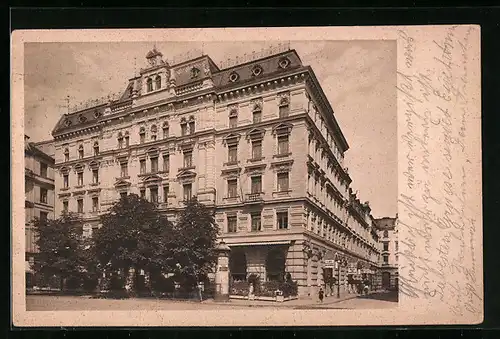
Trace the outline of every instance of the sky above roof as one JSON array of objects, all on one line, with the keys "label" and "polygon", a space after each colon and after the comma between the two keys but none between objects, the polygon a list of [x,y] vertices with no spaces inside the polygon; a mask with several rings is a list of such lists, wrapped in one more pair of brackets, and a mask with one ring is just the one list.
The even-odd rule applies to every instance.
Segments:
[{"label": "sky above roof", "polygon": [[[292,41],[289,46],[296,50],[303,63],[312,67],[335,113],[336,118],[350,146],[346,154],[346,165],[353,180],[351,186],[362,202],[369,201],[374,217],[393,216],[397,213],[397,175],[396,44],[392,41]],[[154,46],[168,60],[198,56],[202,52],[210,56],[219,67],[225,61],[267,49],[277,42],[207,42],[202,44],[198,42],[174,42],[60,43],[25,43],[25,132],[33,142],[51,139],[51,132],[62,114],[67,112],[68,96],[70,107],[91,98],[95,99],[125,90],[129,79],[142,67],[146,66],[146,55]]]}]

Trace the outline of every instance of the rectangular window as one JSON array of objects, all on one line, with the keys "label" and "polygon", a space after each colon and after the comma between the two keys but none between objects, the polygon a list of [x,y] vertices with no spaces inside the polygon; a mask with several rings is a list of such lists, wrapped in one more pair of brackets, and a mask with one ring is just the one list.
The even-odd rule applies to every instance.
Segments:
[{"label": "rectangular window", "polygon": [[289,173],[287,172],[277,173],[277,188],[279,192],[288,191],[289,189]]},{"label": "rectangular window", "polygon": [[121,149],[123,148],[123,138],[118,138],[118,148]]},{"label": "rectangular window", "polygon": [[125,162],[124,162],[120,164],[120,174],[122,178],[124,177],[128,177],[128,164]]},{"label": "rectangular window", "polygon": [[260,176],[255,176],[251,177],[251,193],[254,194],[261,193],[262,191],[262,177]]},{"label": "rectangular window", "polygon": [[184,184],[183,187],[183,196],[185,201],[187,201],[191,200],[192,196],[192,184]]},{"label": "rectangular window", "polygon": [[187,135],[187,125],[188,124],[184,123],[182,124],[181,125],[181,135],[183,136]]},{"label": "rectangular window", "polygon": [[278,136],[278,154],[280,155],[284,155],[289,153],[289,139],[288,135],[280,135],[282,136]]},{"label": "rectangular window", "polygon": [[383,257],[383,261],[386,265],[388,262],[388,255],[384,255]]},{"label": "rectangular window", "polygon": [[42,187],[40,187],[40,202],[44,204],[48,203],[47,202],[47,189]]},{"label": "rectangular window", "polygon": [[140,174],[145,174],[146,172],[146,161],[145,159],[141,159],[140,162]]},{"label": "rectangular window", "polygon": [[158,158],[155,157],[150,159],[151,163],[151,172],[153,172],[153,173],[158,171]]},{"label": "rectangular window", "polygon": [[140,189],[140,197],[143,199],[145,199],[146,193],[145,189]]},{"label": "rectangular window", "polygon": [[189,134],[191,134],[195,133],[195,123],[196,122],[192,121],[190,122],[189,123]]},{"label": "rectangular window", "polygon": [[40,162],[40,176],[43,176],[41,177],[47,178],[47,175],[48,167],[46,163]]},{"label": "rectangular window", "polygon": [[66,213],[68,212],[68,201],[63,201],[63,212]]},{"label": "rectangular window", "polygon": [[69,186],[69,176],[68,174],[64,174],[63,177],[63,186],[64,188],[68,188]]},{"label": "rectangular window", "polygon": [[164,202],[168,202],[169,185],[164,185],[163,188],[163,196]]},{"label": "rectangular window", "polygon": [[129,136],[125,136],[125,147],[129,147]]},{"label": "rectangular window", "polygon": [[93,212],[97,212],[99,209],[99,201],[98,197],[93,197],[92,200],[92,210]]},{"label": "rectangular window", "polygon": [[120,197],[121,199],[125,199],[127,196],[127,192],[120,192]]},{"label": "rectangular window", "polygon": [[158,201],[158,188],[156,187],[152,187],[154,188],[150,188],[150,201],[153,203],[157,203]]},{"label": "rectangular window", "polygon": [[169,128],[167,127],[163,127],[163,138],[165,139],[169,137]]},{"label": "rectangular window", "polygon": [[395,256],[395,261],[398,262],[398,255]]},{"label": "rectangular window", "polygon": [[288,229],[288,212],[278,212],[277,215],[277,228],[280,229]]},{"label": "rectangular window", "polygon": [[170,156],[168,155],[163,155],[163,171],[168,172],[169,172],[170,166]]},{"label": "rectangular window", "polygon": [[253,114],[253,121],[254,125],[256,123],[260,123],[262,120],[262,113],[259,109],[259,111],[254,111]]},{"label": "rectangular window", "polygon": [[251,231],[260,231],[261,229],[261,215],[257,214],[252,214],[251,217]]},{"label": "rectangular window", "polygon": [[93,169],[92,171],[93,175],[93,182],[94,184],[98,184],[99,182],[99,173],[97,169]]},{"label": "rectangular window", "polygon": [[384,251],[388,251],[389,249],[389,244],[388,242],[384,242],[383,245],[383,249]]},{"label": "rectangular window", "polygon": [[233,233],[237,232],[237,217],[235,216],[228,216],[227,219],[228,231],[229,233]]},{"label": "rectangular window", "polygon": [[228,148],[228,162],[232,163],[237,162],[237,157],[238,149],[237,145],[229,145]]},{"label": "rectangular window", "polygon": [[229,179],[231,180],[227,180],[228,190],[228,198],[233,198],[237,197],[237,180],[235,179]]},{"label": "rectangular window", "polygon": [[284,118],[289,116],[289,105],[281,105],[279,108],[279,116],[280,118]]},{"label": "rectangular window", "polygon": [[79,157],[79,159],[83,159],[84,157],[84,151],[82,146],[81,149],[80,147],[78,151]]},{"label": "rectangular window", "polygon": [[97,143],[95,146],[94,144],[94,156],[98,156],[99,154],[99,147]]},{"label": "rectangular window", "polygon": [[78,187],[79,186],[83,186],[83,172],[79,172],[77,178]]},{"label": "rectangular window", "polygon": [[252,159],[258,159],[262,158],[262,141],[260,140],[254,140],[256,141],[252,141]]},{"label": "rectangular window", "polygon": [[64,159],[65,162],[69,161],[69,153],[67,152],[65,152],[64,157],[65,161]]},{"label": "rectangular window", "polygon": [[83,199],[78,199],[77,202],[77,212],[79,213],[83,213]]},{"label": "rectangular window", "polygon": [[229,119],[229,128],[233,128],[237,127],[238,121],[238,117],[236,116],[230,116]]},{"label": "rectangular window", "polygon": [[183,157],[184,166],[185,168],[192,167],[192,153],[191,151],[187,151],[185,152],[184,153],[184,159]]}]

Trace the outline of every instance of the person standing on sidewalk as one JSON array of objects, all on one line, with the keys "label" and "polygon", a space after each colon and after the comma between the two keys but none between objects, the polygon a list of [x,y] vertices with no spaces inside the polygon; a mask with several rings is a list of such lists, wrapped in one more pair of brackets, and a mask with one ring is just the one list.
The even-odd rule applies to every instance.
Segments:
[{"label": "person standing on sidewalk", "polygon": [[322,287],[320,287],[319,292],[319,300],[322,304],[324,297],[324,292]]}]

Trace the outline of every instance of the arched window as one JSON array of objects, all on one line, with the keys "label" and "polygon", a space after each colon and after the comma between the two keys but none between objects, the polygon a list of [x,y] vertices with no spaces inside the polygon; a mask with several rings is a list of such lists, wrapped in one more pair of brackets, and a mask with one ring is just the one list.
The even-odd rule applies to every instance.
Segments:
[{"label": "arched window", "polygon": [[65,162],[69,161],[69,149],[67,148],[65,148],[64,153],[64,160]]},{"label": "arched window", "polygon": [[184,136],[188,134],[187,125],[187,120],[186,122],[185,118],[182,118],[180,123],[181,127],[181,135]]},{"label": "arched window", "polygon": [[78,155],[79,159],[83,159],[84,155],[84,149],[83,145],[80,145],[78,149]]},{"label": "arched window", "polygon": [[261,122],[262,118],[262,109],[260,104],[255,104],[252,111],[253,119],[253,123],[257,123]]},{"label": "arched window", "polygon": [[164,122],[162,127],[163,129],[163,137],[164,139],[169,137],[169,126],[168,122]]},{"label": "arched window", "polygon": [[118,135],[117,139],[118,143],[118,147],[119,149],[123,148],[123,137],[122,132],[119,132]]},{"label": "arched window", "polygon": [[100,142],[96,141],[94,143],[94,156],[100,155],[99,154],[99,143]]},{"label": "arched window", "polygon": [[148,78],[146,82],[147,86],[147,92],[149,92],[153,91],[153,86],[152,79],[150,78]]},{"label": "arched window", "polygon": [[157,139],[157,127],[156,125],[152,125],[151,128],[151,140],[154,141]]},{"label": "arched window", "polygon": [[161,76],[159,75],[158,74],[155,78],[155,88],[156,90],[161,89]]},{"label": "arched window", "polygon": [[141,144],[145,142],[145,128],[143,127],[141,127],[139,132],[140,142]]},{"label": "arched window", "polygon": [[387,238],[388,236],[388,231],[386,230],[384,230],[383,235],[384,238]]}]

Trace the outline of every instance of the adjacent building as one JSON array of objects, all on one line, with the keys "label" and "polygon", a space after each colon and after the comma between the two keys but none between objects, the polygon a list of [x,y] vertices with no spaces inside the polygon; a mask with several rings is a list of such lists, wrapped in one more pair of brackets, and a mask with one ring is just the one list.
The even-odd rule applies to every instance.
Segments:
[{"label": "adjacent building", "polygon": [[398,240],[398,218],[396,214],[396,217],[384,217],[375,220],[382,246],[381,277],[382,275],[382,287],[388,289],[393,289],[398,287],[398,253],[399,249]]},{"label": "adjacent building", "polygon": [[35,260],[36,254],[38,252],[35,241],[35,234],[32,221],[36,217],[41,219],[54,218],[54,203],[55,199],[54,192],[54,158],[42,151],[33,143],[29,142],[29,137],[25,135],[25,251],[26,273],[26,286],[31,287],[34,283],[34,275],[32,266]]},{"label": "adjacent building", "polygon": [[360,202],[350,188],[351,179],[344,165],[344,155],[349,146],[337,122],[333,111],[311,67],[303,65],[297,51],[286,48],[221,70],[207,54],[175,65],[164,61],[162,53],[154,49],[146,54],[147,67],[131,77],[119,97],[93,101],[77,111],[63,115],[53,130],[55,160],[56,216],[65,210],[80,213],[85,220],[84,231],[89,236],[99,225],[99,217],[123,195],[135,193],[153,202],[173,220],[186,201],[195,195],[203,203],[216,207],[216,220],[221,230],[221,236],[231,249],[230,269],[233,280],[245,279],[251,274],[258,274],[263,281],[277,279],[287,273],[298,282],[300,296],[315,295],[318,287],[333,277],[340,277],[342,289],[348,288],[350,276],[364,274],[372,277],[378,274],[381,249],[369,204]]}]

